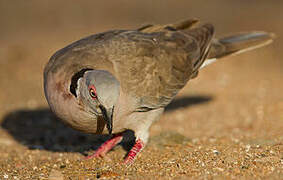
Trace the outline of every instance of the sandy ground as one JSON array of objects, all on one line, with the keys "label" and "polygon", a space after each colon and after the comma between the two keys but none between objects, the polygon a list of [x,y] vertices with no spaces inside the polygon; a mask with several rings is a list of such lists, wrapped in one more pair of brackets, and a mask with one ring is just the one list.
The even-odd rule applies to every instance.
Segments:
[{"label": "sandy ground", "polygon": [[[283,66],[282,53],[283,2],[276,0],[256,0],[245,1],[241,0],[189,1],[185,0],[175,1],[134,1],[126,0],[111,2],[85,0],[79,4],[75,1],[1,1],[0,3],[0,89],[0,179],[94,179],[98,178],[123,179],[283,179]],[[235,57],[229,57],[212,65],[201,71],[198,78],[190,82],[166,110],[160,121],[152,125],[150,142],[132,166],[126,167],[121,162],[126,153],[121,147],[117,147],[103,159],[84,160],[84,155],[92,152],[105,138],[95,137],[78,132],[66,127],[51,114],[44,97],[42,71],[50,56],[57,50],[72,42],[85,36],[110,29],[134,28],[150,22],[167,23],[189,17],[196,17],[214,24],[218,35],[239,31],[256,30],[263,30],[276,33],[278,37],[274,43],[267,47]]]}]

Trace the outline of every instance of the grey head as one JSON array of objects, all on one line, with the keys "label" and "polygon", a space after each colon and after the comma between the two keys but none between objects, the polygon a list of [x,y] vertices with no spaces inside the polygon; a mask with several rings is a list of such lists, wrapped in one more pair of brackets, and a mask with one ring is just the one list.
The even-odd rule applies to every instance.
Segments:
[{"label": "grey head", "polygon": [[79,101],[86,111],[90,113],[95,116],[102,116],[106,123],[109,134],[113,133],[112,132],[112,125],[113,113],[115,105],[119,97],[120,89],[120,84],[116,78],[112,74],[107,71],[101,70],[88,70],[83,76],[83,77],[78,80],[78,86],[76,90],[77,97]]}]

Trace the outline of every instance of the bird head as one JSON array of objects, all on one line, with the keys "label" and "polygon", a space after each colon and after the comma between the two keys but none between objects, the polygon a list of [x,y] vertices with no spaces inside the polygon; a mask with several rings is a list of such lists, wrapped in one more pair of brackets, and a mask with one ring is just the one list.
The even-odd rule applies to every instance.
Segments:
[{"label": "bird head", "polygon": [[78,79],[76,92],[78,100],[87,112],[93,115],[102,117],[105,121],[109,134],[113,133],[112,132],[112,127],[113,121],[112,123],[113,112],[120,93],[120,85],[118,81],[112,74],[107,71],[99,70],[90,70],[85,72],[83,76],[79,79]]}]

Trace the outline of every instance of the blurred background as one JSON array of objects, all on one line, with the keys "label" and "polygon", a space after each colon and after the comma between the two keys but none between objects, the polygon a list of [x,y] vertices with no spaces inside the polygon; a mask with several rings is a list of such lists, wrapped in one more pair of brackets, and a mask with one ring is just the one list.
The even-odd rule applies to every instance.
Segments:
[{"label": "blurred background", "polygon": [[[167,131],[174,131],[191,138],[235,136],[239,138],[244,137],[279,139],[283,141],[283,50],[283,30],[283,1],[275,0],[215,0],[211,1],[205,0],[153,0],[134,1],[130,0],[108,1],[89,0],[79,1],[74,0],[62,1],[51,0],[45,1],[31,0],[27,1],[17,0],[10,1],[0,0],[0,123],[11,119],[9,115],[23,110],[30,113],[35,112],[39,113],[37,119],[41,117],[39,109],[48,109],[43,90],[43,68],[53,53],[67,45],[86,36],[112,29],[134,29],[149,23],[155,23],[160,24],[173,22],[189,18],[198,18],[203,22],[208,22],[214,24],[216,31],[216,37],[235,32],[258,30],[276,33],[277,37],[272,45],[237,56],[226,58],[204,69],[199,73],[199,77],[191,81],[182,91],[173,105],[170,105],[162,119],[153,125],[151,132],[154,135]],[[0,137],[14,139],[17,135],[9,133],[13,126],[17,126],[17,123],[0,128]]]}]

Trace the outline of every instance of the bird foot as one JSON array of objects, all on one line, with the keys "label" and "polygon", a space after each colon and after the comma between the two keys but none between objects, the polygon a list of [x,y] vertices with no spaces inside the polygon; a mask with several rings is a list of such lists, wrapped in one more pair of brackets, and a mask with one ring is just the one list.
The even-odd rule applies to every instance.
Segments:
[{"label": "bird foot", "polygon": [[108,140],[99,147],[94,154],[87,156],[86,159],[90,159],[96,157],[102,157],[114,147],[121,142],[123,138],[122,134],[117,134],[116,136],[115,134],[113,138],[112,136],[112,138]]},{"label": "bird foot", "polygon": [[124,164],[132,164],[137,156],[138,153],[143,149],[145,145],[142,141],[143,140],[138,139],[135,143],[134,145],[128,153],[124,161]]},{"label": "bird foot", "polygon": [[[115,135],[115,136],[108,140],[104,143],[96,150],[94,154],[87,156],[86,159],[89,159],[98,157],[102,157],[114,147],[122,141],[124,135],[120,134]],[[123,163],[129,165],[133,163],[139,152],[143,149],[145,145],[142,140],[138,139],[128,153]]]}]

